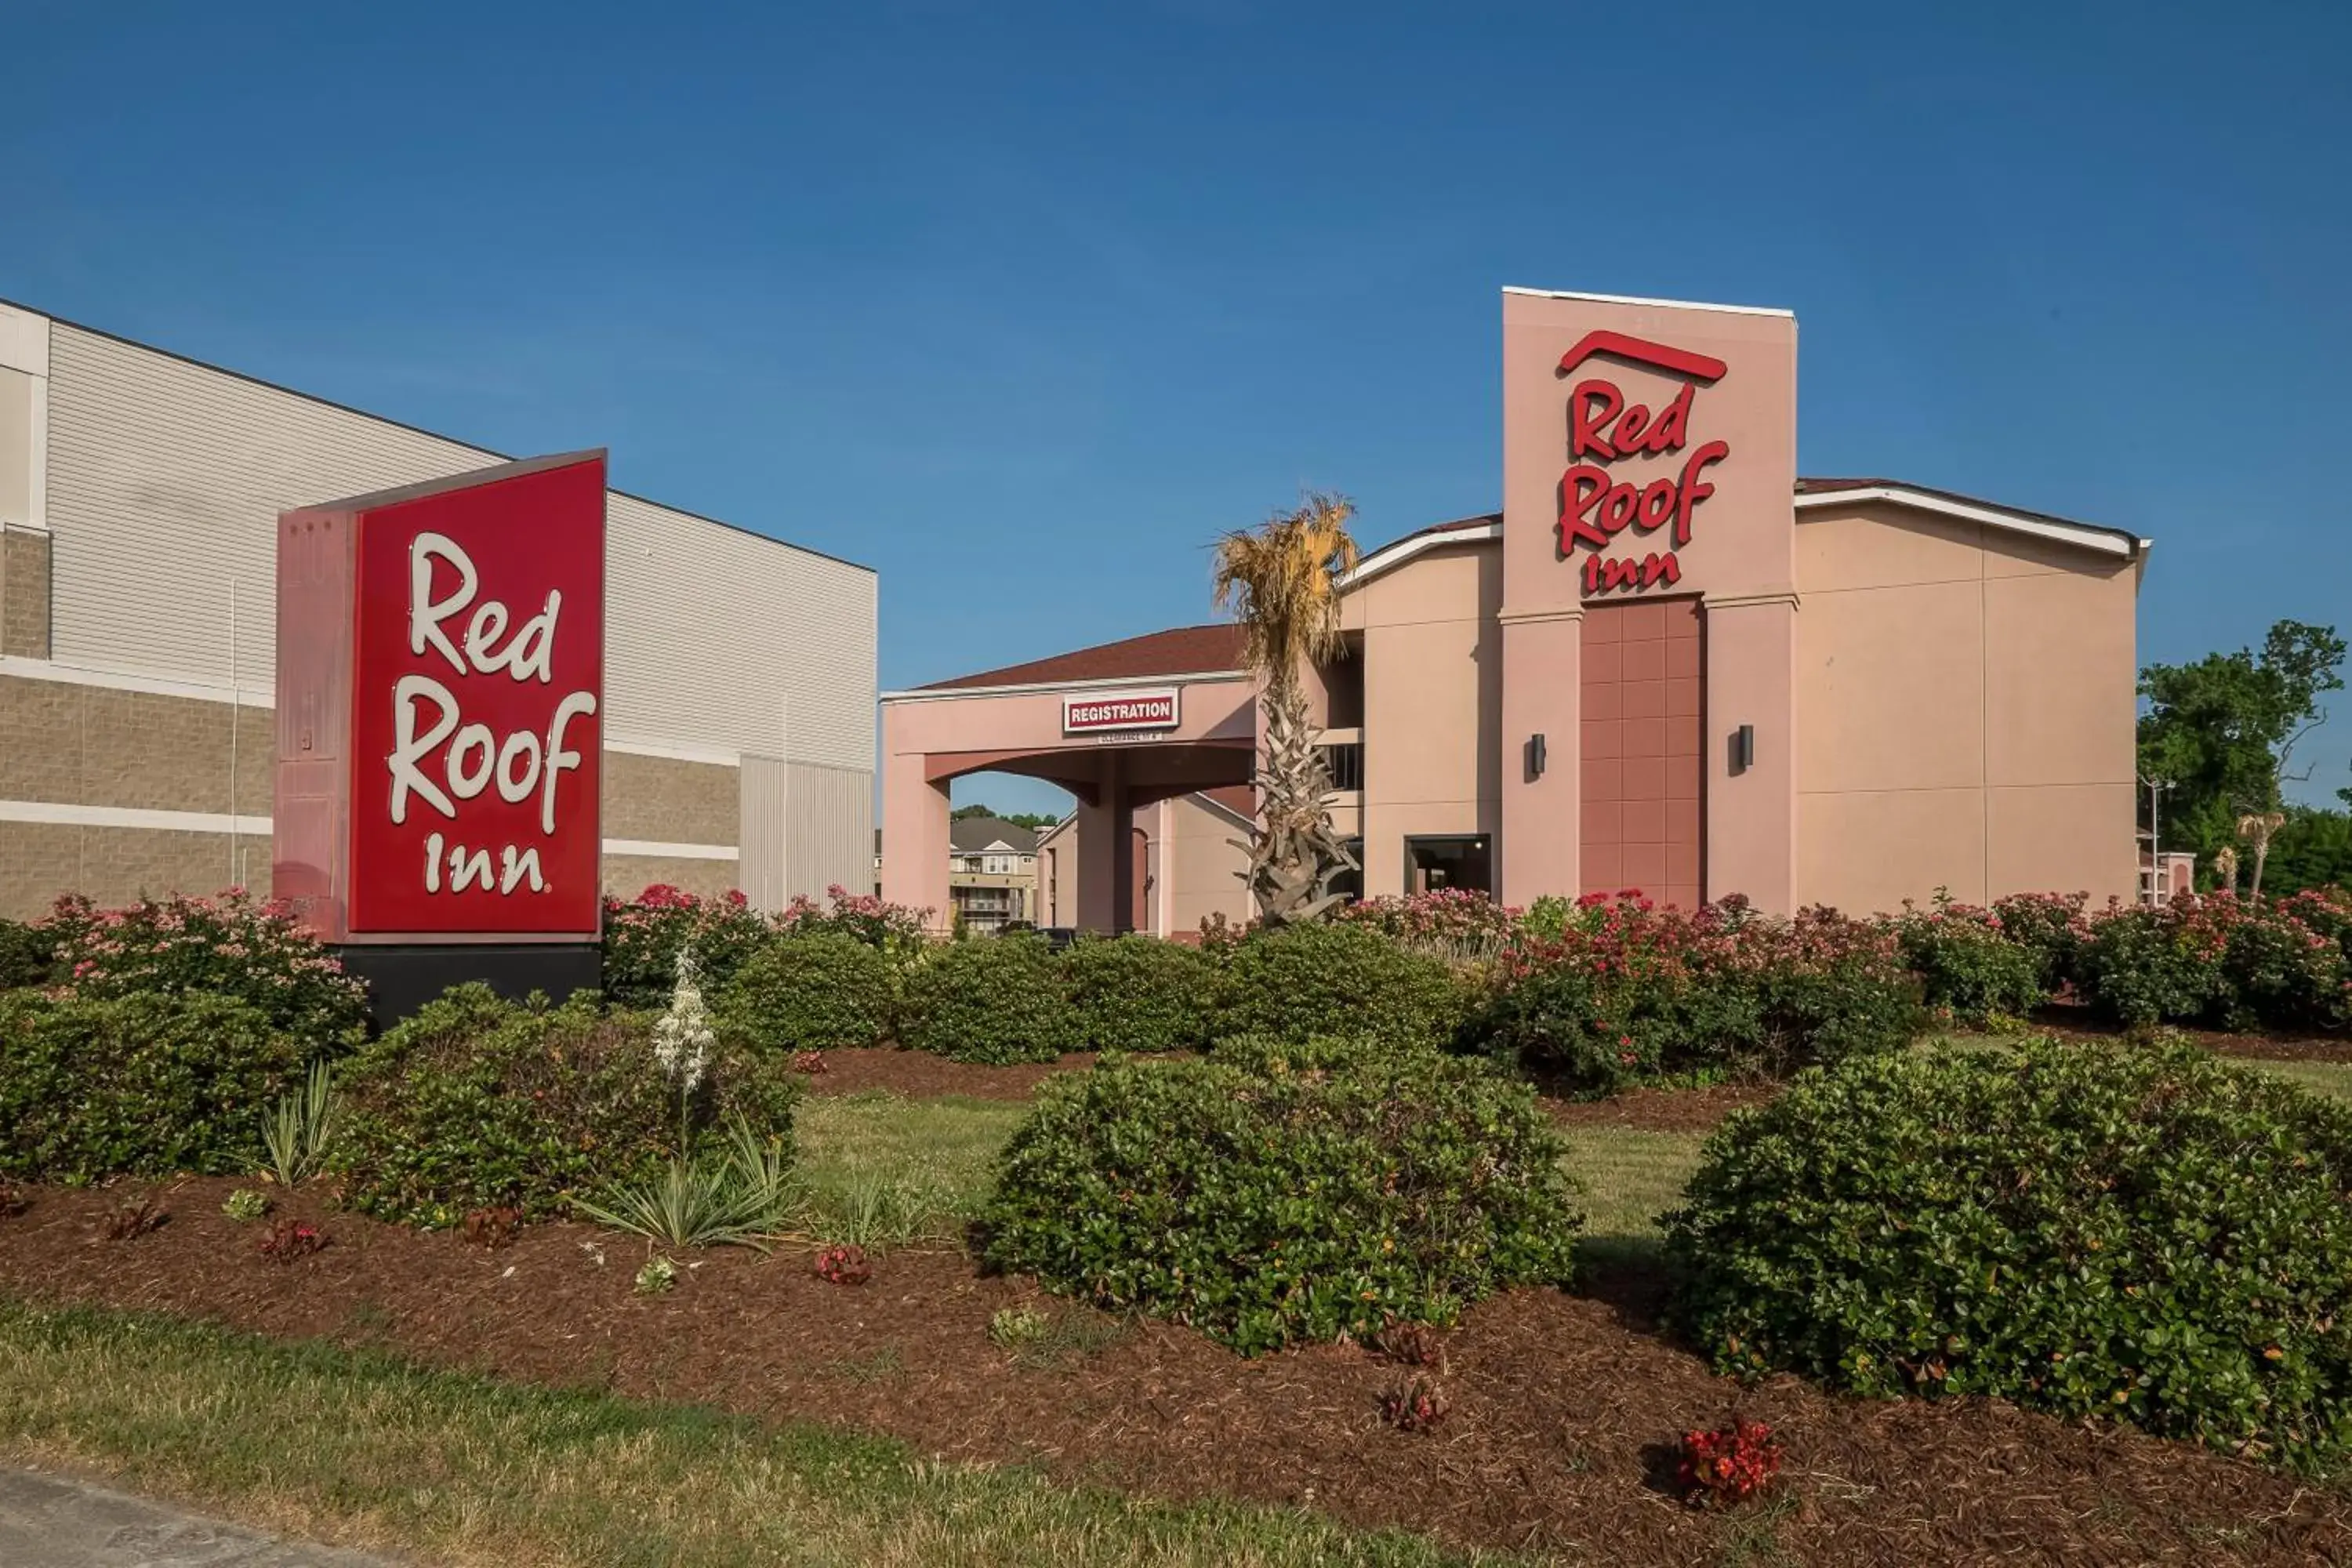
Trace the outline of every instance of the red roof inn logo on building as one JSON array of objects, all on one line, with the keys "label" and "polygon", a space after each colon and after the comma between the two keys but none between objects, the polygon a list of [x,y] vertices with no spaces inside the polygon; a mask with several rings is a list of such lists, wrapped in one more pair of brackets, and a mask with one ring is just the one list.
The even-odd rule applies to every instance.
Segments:
[{"label": "red roof inn logo on building", "polygon": [[[290,888],[333,939],[594,936],[600,927],[600,781],[604,640],[604,461],[601,451],[517,464],[285,515],[280,535],[280,714],[291,713],[299,734],[280,735],[279,861],[298,873]],[[315,820],[319,797],[341,795],[331,819]]]},{"label": "red roof inn logo on building", "polygon": [[[1690,425],[1696,390],[1723,377],[1727,366],[1720,360],[1605,330],[1590,332],[1562,357],[1557,373],[1564,377],[1595,355],[1606,355],[1683,378],[1681,388],[1660,411],[1630,400],[1615,381],[1590,374],[1570,387],[1567,409],[1570,466],[1559,486],[1559,552],[1564,560],[1583,547],[1582,590],[1586,595],[1675,584],[1681,576],[1676,550],[1691,542],[1695,511],[1714,491],[1704,472],[1730,455],[1729,444],[1717,439],[1689,447]],[[1615,465],[1632,461],[1651,473],[1647,459],[1685,453],[1677,463],[1648,479],[1620,479]],[[1668,549],[1605,558],[1629,529],[1646,543],[1668,542]]]},{"label": "red roof inn logo on building", "polygon": [[1088,697],[1066,697],[1063,701],[1063,730],[1070,734],[1160,730],[1174,728],[1179,722],[1178,693],[1173,688],[1150,690],[1106,693]]}]

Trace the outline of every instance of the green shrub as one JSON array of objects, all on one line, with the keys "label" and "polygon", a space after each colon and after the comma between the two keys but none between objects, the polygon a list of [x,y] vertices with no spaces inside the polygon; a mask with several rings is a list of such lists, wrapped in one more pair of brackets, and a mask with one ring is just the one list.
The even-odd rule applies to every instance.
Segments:
[{"label": "green shrub", "polygon": [[108,999],[19,991],[0,994],[0,1174],[79,1185],[114,1174],[237,1173],[254,1170],[260,1157],[260,1118],[278,1097],[302,1081],[305,1047],[257,1010],[231,997],[151,993]]},{"label": "green shrub", "polygon": [[1252,933],[1231,952],[1220,980],[1216,1035],[1269,1034],[1293,1039],[1364,1033],[1395,1043],[1443,1045],[1450,1042],[1469,1008],[1468,990],[1444,961],[1410,952],[1367,925],[1311,923]]},{"label": "green shrub", "polygon": [[1475,1060],[1412,1050],[1331,1072],[1262,1076],[1218,1062],[1108,1058],[1090,1072],[1051,1079],[1000,1160],[997,1190],[981,1221],[986,1260],[1111,1310],[1142,1310],[1189,1324],[1245,1353],[1375,1331],[1392,1320],[1449,1323],[1465,1305],[1512,1285],[1565,1283],[1582,1213],[1559,1163],[1564,1145],[1527,1089]]},{"label": "green shrub", "polygon": [[60,899],[40,927],[55,945],[55,976],[79,995],[95,999],[157,993],[215,995],[243,1002],[313,1051],[327,1052],[357,1044],[366,1028],[366,990],[282,904],[257,904],[240,890],[214,899],[181,897],[141,900],[120,910],[102,910],[79,896]]},{"label": "green shrub", "polygon": [[1986,1394],[2070,1416],[2113,1415],[2161,1434],[2321,1460],[2352,1451],[2352,1113],[2267,1076],[2225,1066],[2190,1047],[2136,1050],[2035,1040],[2010,1051],[1945,1051],[1864,1060],[1800,1078],[1771,1106],[1734,1114],[1708,1142],[1685,1207],[1668,1219],[1668,1251],[1682,1268],[1674,1317],[1721,1369],[1745,1375],[1787,1368],[1864,1396]]},{"label": "green shrub", "polygon": [[1206,1044],[1217,977],[1215,965],[1196,948],[1140,934],[1111,938],[1081,937],[1061,956],[1065,981],[1076,1015],[1077,1037],[1085,1047],[1149,1052],[1199,1048]]},{"label": "green shrub", "polygon": [[51,934],[37,924],[0,920],[0,990],[48,984],[52,973],[55,943]]},{"label": "green shrub", "polygon": [[1941,892],[1926,911],[1908,907],[1895,922],[1903,963],[1920,981],[1924,1003],[1967,1023],[1980,1024],[2000,1017],[2022,1017],[2047,1000],[2041,979],[2045,955],[2011,939],[1992,911],[1955,902]]},{"label": "green shrub", "polygon": [[820,931],[772,940],[741,965],[718,1007],[719,1025],[724,1034],[770,1053],[875,1046],[887,1035],[896,985],[896,969],[882,950],[835,931]]},{"label": "green shrub", "polygon": [[1019,933],[933,948],[907,973],[896,1029],[900,1044],[960,1061],[996,1065],[1051,1060],[1079,1047],[1079,1019],[1069,1000],[1056,957],[1044,937]]},{"label": "green shrub", "polygon": [[[656,1059],[652,1016],[600,1013],[596,997],[586,992],[560,1006],[507,1003],[478,984],[456,987],[362,1050],[337,1077],[343,1114],[328,1165],[344,1180],[347,1201],[362,1213],[401,1223],[447,1226],[472,1210],[506,1205],[534,1218],[560,1214],[569,1199],[609,1184],[653,1180],[678,1150],[682,1112],[677,1087]],[[757,1132],[788,1135],[798,1089],[787,1060],[721,1042],[687,1110],[687,1139],[695,1149],[719,1146],[724,1119],[735,1116]]]},{"label": "green shrub", "polygon": [[1316,1036],[1301,1039],[1261,1034],[1225,1037],[1213,1043],[1212,1059],[1255,1074],[1274,1075],[1313,1073],[1352,1068],[1377,1057],[1391,1057],[1431,1047],[1401,1045],[1366,1034]]}]

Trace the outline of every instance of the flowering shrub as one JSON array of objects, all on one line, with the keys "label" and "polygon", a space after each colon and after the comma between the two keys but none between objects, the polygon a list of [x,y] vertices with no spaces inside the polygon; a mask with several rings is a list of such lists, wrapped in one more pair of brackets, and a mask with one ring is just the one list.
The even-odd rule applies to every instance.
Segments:
[{"label": "flowering shrub", "polygon": [[289,1217],[277,1220],[257,1245],[261,1258],[281,1264],[289,1264],[323,1249],[330,1243],[327,1236],[315,1226]]},{"label": "flowering shrub", "polygon": [[249,1223],[268,1215],[272,1206],[271,1201],[266,1194],[255,1189],[240,1188],[231,1192],[222,1205],[223,1213],[231,1219],[239,1223]]},{"label": "flowering shrub", "polygon": [[[693,1148],[721,1146],[728,1119],[738,1118],[760,1133],[788,1136],[798,1087],[784,1060],[697,1036],[688,1020],[672,1032],[670,1069],[659,1059],[655,1021],[642,1014],[600,1015],[592,996],[551,1007],[505,1003],[479,984],[453,988],[349,1059],[339,1080],[344,1116],[328,1163],[343,1179],[347,1202],[358,1211],[399,1223],[447,1226],[477,1208],[512,1207],[528,1220],[553,1216],[572,1198],[606,1184],[651,1180],[678,1153],[682,1109]],[[692,1089],[681,1097],[680,1079],[698,1055],[701,1065]]]},{"label": "flowering shrub", "polygon": [[2087,922],[2076,952],[2077,983],[2084,998],[2098,1013],[2127,1026],[2186,1023],[2233,1028],[2260,1027],[2352,1030],[2352,896],[2336,889],[2317,889],[2257,904],[2223,894],[2207,898],[2180,897],[2159,908],[2114,906]]},{"label": "flowering shrub", "polygon": [[301,1043],[241,1001],[200,994],[139,994],[112,998],[23,990],[0,994],[0,1174],[79,1185],[114,1174],[236,1173],[251,1170],[260,1152],[258,1131],[264,1109],[303,1079],[305,1052]]},{"label": "flowering shrub", "polygon": [[719,1009],[720,1027],[753,1048],[774,1053],[815,1053],[828,1048],[872,1047],[887,1035],[897,986],[896,968],[883,951],[831,928],[820,928],[769,942],[740,968]]},{"label": "flowering shrub", "polygon": [[1394,1381],[1381,1395],[1381,1410],[1383,1422],[1402,1431],[1427,1431],[1440,1426],[1450,1412],[1450,1403],[1437,1384],[1424,1374],[1415,1373]]},{"label": "flowering shrub", "polygon": [[896,1033],[902,1045],[961,1061],[997,1065],[1051,1060],[1080,1046],[1079,1019],[1070,1003],[1057,957],[1043,937],[1020,933],[932,948],[905,976]]},{"label": "flowering shrub", "polygon": [[1995,900],[1992,908],[2004,936],[2033,956],[2038,987],[2046,994],[2056,994],[2074,981],[2076,954],[2084,931],[2088,893],[2032,892],[2011,894]]},{"label": "flowering shrub", "polygon": [[856,1244],[839,1243],[824,1247],[815,1257],[813,1268],[818,1277],[831,1283],[848,1286],[861,1285],[868,1281],[872,1274],[871,1263],[863,1248]]},{"label": "flowering shrub", "polygon": [[1559,1166],[1564,1143],[1528,1089],[1477,1061],[1425,1051],[1385,1051],[1336,1070],[1261,1076],[1221,1062],[1109,1058],[1088,1072],[1051,1078],[999,1160],[996,1188],[980,1223],[986,1260],[1112,1311],[1139,1310],[1186,1323],[1248,1355],[1301,1342],[1369,1337],[1395,1321],[1451,1322],[1466,1305],[1512,1285],[1565,1283],[1582,1218],[1574,1185]]},{"label": "flowering shrub", "polygon": [[174,896],[162,900],[144,900],[121,910],[101,910],[79,896],[62,897],[38,928],[53,945],[55,975],[79,996],[99,999],[159,994],[201,994],[241,1001],[256,1010],[272,1027],[293,1036],[316,1053],[354,1045],[366,1026],[366,991],[294,918],[283,903],[257,904],[238,889],[211,900]]},{"label": "flowering shrub", "polygon": [[820,906],[804,896],[795,896],[776,921],[778,929],[789,934],[836,933],[900,959],[919,949],[925,942],[930,911],[887,902],[876,895],[853,895],[838,883],[827,887],[828,905]]},{"label": "flowering shrub", "polygon": [[608,897],[604,901],[602,982],[605,997],[614,1007],[654,1008],[667,1005],[673,986],[677,954],[688,948],[695,952],[704,980],[715,990],[724,990],[745,962],[772,937],[770,923],[737,890],[719,899],[705,899],[665,884],[653,884],[629,902]]},{"label": "flowering shrub", "polygon": [[1784,1454],[1769,1424],[1737,1416],[1721,1428],[1686,1432],[1682,1438],[1678,1480],[1686,1500],[1703,1506],[1734,1507],[1763,1492],[1779,1475]]},{"label": "flowering shrub", "polygon": [[1214,1032],[1218,1037],[1260,1033],[1299,1041],[1313,1037],[1367,1036],[1395,1044],[1443,1045],[1450,1042],[1469,1007],[1471,993],[1444,961],[1405,949],[1367,923],[1297,924],[1254,933],[1236,946],[1223,965]]},{"label": "flowering shrub", "polygon": [[633,1283],[635,1292],[641,1295],[665,1294],[675,1287],[678,1275],[675,1263],[667,1258],[657,1256],[648,1260],[635,1274]]},{"label": "flowering shrub", "polygon": [[1449,888],[1406,897],[1382,896],[1359,901],[1341,910],[1336,918],[1341,923],[1368,927],[1416,952],[1456,962],[1490,959],[1517,933],[1520,913],[1500,904],[1483,893]]},{"label": "flowering shrub", "polygon": [[1801,1066],[1899,1048],[1916,1035],[1920,1018],[1894,932],[1813,909],[1788,920],[1759,915],[1732,898],[1692,911],[1659,908],[1637,894],[1583,899],[1556,937],[1526,932],[1501,954],[1487,1004],[1469,1033],[1488,1052],[1587,1094],[1606,1094],[1638,1082],[1711,1080],[1739,1074],[1783,1075]]},{"label": "flowering shrub", "polygon": [[1077,1038],[1084,1047],[1152,1052],[1202,1047],[1207,1042],[1217,977],[1213,962],[1195,948],[1148,935],[1135,934],[1113,938],[1080,937],[1061,956],[1062,972],[1076,1016]]},{"label": "flowering shrub", "polygon": [[2034,1040],[2003,1051],[1950,1050],[1876,1058],[1801,1077],[1769,1106],[1734,1113],[1707,1142],[1685,1206],[1667,1220],[1667,1253],[1679,1268],[1672,1318],[1723,1372],[1744,1375],[1790,1369],[1864,1397],[1990,1395],[2075,1418],[2098,1415],[2223,1447],[2330,1463],[2352,1454],[2352,1113],[2267,1074],[2230,1067],[2191,1046],[2131,1048]]},{"label": "flowering shrub", "polygon": [[2042,955],[2011,939],[1999,912],[1954,901],[1940,889],[1929,908],[1920,910],[1906,901],[1903,913],[1893,921],[1903,963],[1920,979],[1924,1002],[1965,1022],[1981,1024],[2000,1017],[2021,1017],[2044,1002]]}]

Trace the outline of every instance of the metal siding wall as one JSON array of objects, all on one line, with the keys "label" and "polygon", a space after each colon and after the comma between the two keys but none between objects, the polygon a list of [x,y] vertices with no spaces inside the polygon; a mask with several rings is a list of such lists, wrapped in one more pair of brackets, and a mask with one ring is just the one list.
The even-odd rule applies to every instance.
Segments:
[{"label": "metal siding wall", "polygon": [[787,765],[778,758],[746,754],[741,758],[740,788],[739,886],[754,908],[770,910],[782,910],[788,901]]},{"label": "metal siding wall", "polygon": [[[276,515],[282,510],[454,473],[500,460],[498,456],[58,323],[52,332],[47,518],[55,533],[55,658],[90,668],[229,686],[229,585],[236,584],[236,684],[257,696],[274,679],[273,584]],[[607,734],[619,741],[762,752],[838,767],[871,770],[876,742],[876,581],[872,573],[617,493],[608,499]]]},{"label": "metal siding wall", "polygon": [[794,762],[788,765],[785,806],[787,835],[786,878],[788,893],[820,899],[830,885],[841,885],[854,894],[871,892],[873,882],[873,773],[870,768],[836,768]]},{"label": "metal siding wall", "polygon": [[662,735],[663,726],[709,743],[838,767],[872,767],[876,743],[876,582],[873,574],[723,527],[702,522],[618,494],[609,500],[607,590],[611,605],[607,664],[608,720],[616,733]]},{"label": "metal siding wall", "polygon": [[228,686],[231,582],[237,600],[236,682],[267,690],[274,679],[274,555],[278,510],[458,472],[499,460],[493,456],[57,323],[52,332],[47,516],[53,533],[53,658],[76,665]]}]

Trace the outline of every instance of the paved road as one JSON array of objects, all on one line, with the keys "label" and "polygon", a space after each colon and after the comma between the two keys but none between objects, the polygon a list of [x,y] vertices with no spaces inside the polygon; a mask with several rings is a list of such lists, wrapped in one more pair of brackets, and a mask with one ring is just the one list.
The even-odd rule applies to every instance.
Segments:
[{"label": "paved road", "polygon": [[0,1468],[0,1564],[7,1568],[394,1568],[388,1561],[337,1549],[277,1538],[79,1481],[21,1470]]}]

